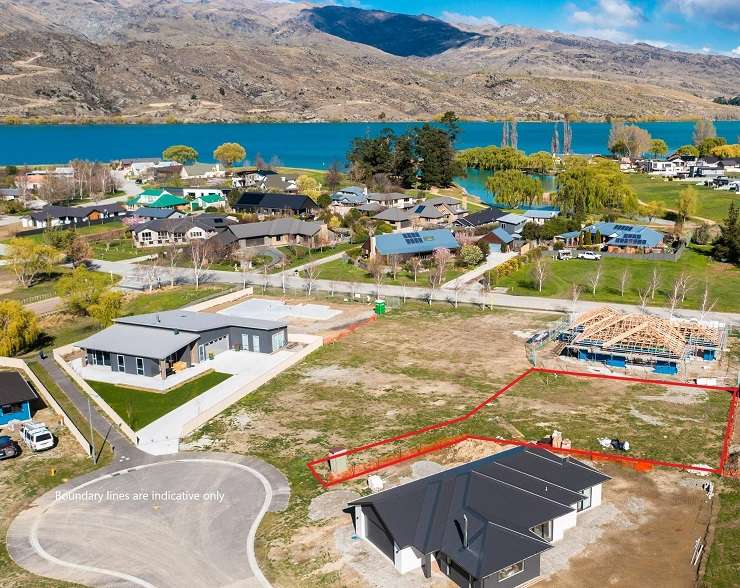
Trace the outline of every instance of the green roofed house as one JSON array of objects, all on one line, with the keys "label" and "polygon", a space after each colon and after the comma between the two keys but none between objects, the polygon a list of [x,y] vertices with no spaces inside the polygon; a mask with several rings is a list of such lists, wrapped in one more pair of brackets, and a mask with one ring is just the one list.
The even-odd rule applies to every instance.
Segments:
[{"label": "green roofed house", "polygon": [[221,209],[226,207],[226,200],[220,193],[211,193],[207,194],[203,194],[194,198],[190,203],[191,209],[196,210],[211,208],[217,208]]},{"label": "green roofed house", "polygon": [[149,206],[163,195],[173,195],[166,190],[157,188],[151,188],[143,191],[139,194],[128,199],[125,206],[130,210],[135,210],[142,206]]},{"label": "green roofed house", "polygon": [[184,199],[169,193],[164,193],[155,200],[147,205],[150,208],[168,208],[183,211],[187,209],[190,205],[188,201]]}]

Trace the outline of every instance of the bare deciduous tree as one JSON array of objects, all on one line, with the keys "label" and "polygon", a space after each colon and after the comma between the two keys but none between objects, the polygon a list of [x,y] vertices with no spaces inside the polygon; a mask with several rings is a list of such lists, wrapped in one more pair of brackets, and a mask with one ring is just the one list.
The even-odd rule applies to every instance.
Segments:
[{"label": "bare deciduous tree", "polygon": [[581,286],[575,282],[571,283],[570,292],[571,308],[571,312],[574,318],[577,308],[577,304],[580,297],[581,291]]},{"label": "bare deciduous tree", "polygon": [[587,279],[588,283],[591,287],[592,295],[595,295],[603,274],[603,267],[601,262],[598,262],[593,272],[589,275]]},{"label": "bare deciduous tree", "polygon": [[199,239],[193,239],[190,244],[191,275],[196,289],[198,289],[213,259],[213,246],[209,244],[209,240]]},{"label": "bare deciduous tree", "polygon": [[367,262],[367,271],[374,279],[376,286],[376,293],[378,298],[380,298],[380,293],[385,274],[386,267],[381,257],[376,255],[376,256],[369,258]]},{"label": "bare deciduous tree", "polygon": [[650,288],[649,286],[643,289],[638,289],[638,295],[640,302],[640,308],[643,313],[646,313],[647,302],[650,297]]},{"label": "bare deciduous tree", "polygon": [[700,311],[700,321],[704,320],[705,316],[709,311],[710,313],[716,304],[717,299],[711,300],[710,297],[709,281],[705,280],[704,288],[702,296]]},{"label": "bare deciduous tree", "polygon": [[548,273],[548,267],[546,259],[540,255],[535,258],[531,268],[531,274],[533,279],[537,286],[539,292],[541,292]]},{"label": "bare deciduous tree", "polygon": [[662,277],[659,269],[656,264],[653,268],[648,286],[651,301],[654,300],[655,294],[657,290],[661,285]]},{"label": "bare deciduous tree", "polygon": [[620,280],[619,284],[620,290],[620,294],[623,298],[628,287],[631,276],[629,269],[625,268],[622,272],[620,276]]},{"label": "bare deciduous tree", "polygon": [[256,254],[256,251],[250,247],[243,248],[238,245],[233,251],[231,257],[235,260],[238,265],[242,280],[243,289],[247,287],[247,276],[252,268],[252,261]]},{"label": "bare deciduous tree", "polygon": [[304,274],[306,282],[306,286],[307,296],[310,297],[316,282],[320,274],[320,265],[313,263],[306,266],[304,270]]},{"label": "bare deciduous tree", "polygon": [[392,254],[387,257],[388,262],[388,266],[391,272],[392,278],[395,282],[396,277],[401,265],[401,257],[397,254]]},{"label": "bare deciduous tree", "polygon": [[418,273],[422,267],[423,263],[421,258],[415,256],[410,258],[407,262],[410,270],[413,274],[414,281],[416,284],[417,280]]}]

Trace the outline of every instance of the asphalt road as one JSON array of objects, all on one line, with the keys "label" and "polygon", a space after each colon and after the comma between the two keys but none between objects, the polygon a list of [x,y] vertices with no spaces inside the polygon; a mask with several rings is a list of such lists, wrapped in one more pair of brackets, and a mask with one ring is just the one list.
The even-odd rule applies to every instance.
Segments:
[{"label": "asphalt road", "polygon": [[178,455],[178,459],[162,459],[123,468],[117,465],[75,480],[42,496],[13,521],[8,532],[8,551],[18,564],[36,574],[91,586],[138,586],[164,588],[197,586],[247,588],[269,585],[258,567],[254,553],[254,536],[259,522],[268,510],[281,510],[288,505],[289,483],[278,470],[257,459],[227,454],[196,453]]}]

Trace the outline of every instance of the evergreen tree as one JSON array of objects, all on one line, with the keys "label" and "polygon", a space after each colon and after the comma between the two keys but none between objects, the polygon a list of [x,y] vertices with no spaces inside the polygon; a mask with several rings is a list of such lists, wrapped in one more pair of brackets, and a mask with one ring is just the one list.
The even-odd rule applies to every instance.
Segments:
[{"label": "evergreen tree", "polygon": [[451,185],[455,169],[455,153],[449,137],[446,132],[426,124],[414,131],[415,139],[416,155],[419,162],[419,183],[422,190],[432,186],[446,187]]},{"label": "evergreen tree", "polygon": [[721,232],[719,237],[713,247],[713,257],[718,260],[731,262],[736,264],[740,263],[740,226],[738,223],[738,210],[733,202],[731,202],[727,217],[721,227]]},{"label": "evergreen tree", "polygon": [[408,135],[403,135],[396,140],[393,162],[393,168],[392,172],[394,177],[403,188],[412,188],[416,182],[416,162],[414,154],[414,143],[412,137]]}]

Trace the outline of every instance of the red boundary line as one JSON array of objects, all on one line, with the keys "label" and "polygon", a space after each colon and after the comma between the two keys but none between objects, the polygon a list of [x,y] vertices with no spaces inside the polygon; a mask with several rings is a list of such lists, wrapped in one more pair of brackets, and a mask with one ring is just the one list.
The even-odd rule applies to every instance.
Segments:
[{"label": "red boundary line", "polygon": [[[529,375],[535,372],[569,376],[622,381],[731,392],[731,397],[719,466],[715,468],[696,467],[692,465],[641,458],[636,458],[601,452],[573,448],[569,449],[550,448],[554,451],[569,454],[595,457],[605,460],[705,471],[723,475],[725,463],[728,457],[730,441],[733,432],[738,392],[735,387],[709,386],[665,380],[542,368],[533,367],[528,369],[468,412],[460,416],[391,437],[333,454],[332,458],[352,455],[376,447],[420,435],[427,432],[440,429],[467,420]],[[524,446],[538,446],[530,442],[492,438],[472,435],[465,435],[387,460],[346,476],[327,480],[318,473],[314,466],[327,461],[328,456],[308,461],[307,466],[316,480],[325,488],[332,486],[440,449],[446,448],[468,439]]]}]

